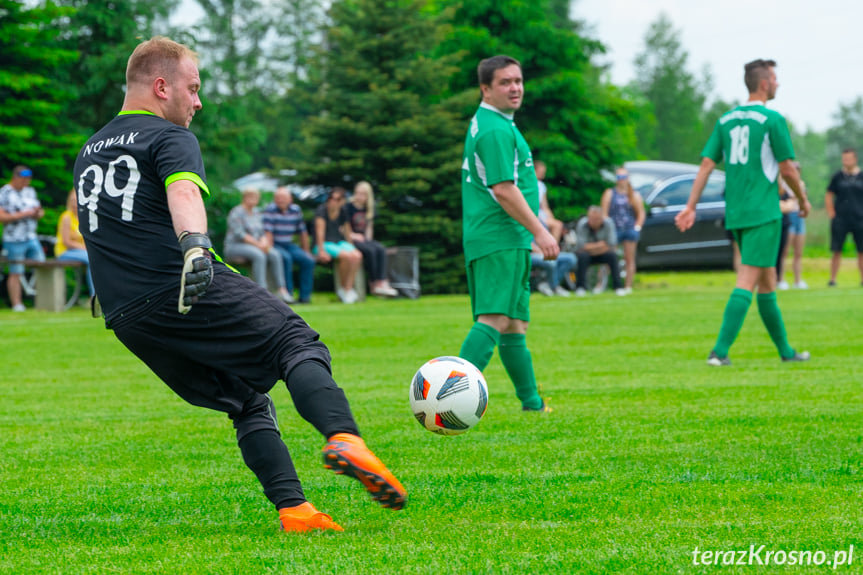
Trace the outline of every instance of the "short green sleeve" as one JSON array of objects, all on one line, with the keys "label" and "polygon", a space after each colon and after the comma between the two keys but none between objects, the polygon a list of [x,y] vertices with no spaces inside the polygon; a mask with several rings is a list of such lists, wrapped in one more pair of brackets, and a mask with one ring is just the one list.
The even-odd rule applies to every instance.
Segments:
[{"label": "short green sleeve", "polygon": [[781,162],[790,159],[794,159],[795,155],[789,131],[785,119],[778,115],[771,118],[771,124],[769,130],[771,145],[776,162]]},{"label": "short green sleeve", "polygon": [[723,153],[721,132],[719,120],[717,121],[711,134],[701,154],[702,157],[711,159],[718,164],[723,160]]},{"label": "short green sleeve", "polygon": [[514,134],[503,130],[495,129],[481,135],[476,142],[475,153],[479,157],[475,158],[477,169],[482,177],[483,168],[485,173],[483,179],[487,187],[491,187],[498,183],[515,180],[515,154],[516,144]]}]

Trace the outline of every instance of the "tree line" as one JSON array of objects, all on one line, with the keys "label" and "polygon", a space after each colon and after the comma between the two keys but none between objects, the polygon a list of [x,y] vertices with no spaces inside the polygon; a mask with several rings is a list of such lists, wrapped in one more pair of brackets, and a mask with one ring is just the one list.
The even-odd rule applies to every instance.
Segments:
[{"label": "tree line", "polygon": [[[710,100],[709,69],[699,78],[687,68],[687,55],[670,20],[663,16],[648,26],[643,50],[636,60],[637,79],[628,86],[613,86],[599,60],[606,49],[571,12],[568,0],[320,0],[194,0],[204,14],[198,22],[176,22],[176,2],[169,0],[0,0],[0,174],[8,178],[14,165],[25,162],[36,170],[36,183],[46,205],[61,206],[71,185],[71,165],[82,142],[115,115],[122,104],[126,58],[141,40],[160,33],[187,44],[200,53],[203,107],[190,127],[200,140],[212,196],[208,208],[216,241],[224,231],[224,213],[239,200],[231,186],[233,179],[255,170],[295,174],[294,179],[305,184],[349,187],[361,179],[373,183],[379,203],[376,229],[385,243],[421,246],[421,276],[424,292],[464,291],[460,211],[461,152],[467,123],[479,101],[475,65],[484,57],[504,52],[522,61],[526,85],[525,103],[516,120],[534,151],[548,166],[549,199],[559,218],[572,219],[597,200],[606,185],[601,172],[632,158],[696,162],[716,118],[734,103]],[[839,149],[858,141],[863,131],[863,98],[836,111],[836,127],[823,133],[791,131],[811,190],[824,189]],[[54,223],[49,216],[40,224],[47,229]]]}]

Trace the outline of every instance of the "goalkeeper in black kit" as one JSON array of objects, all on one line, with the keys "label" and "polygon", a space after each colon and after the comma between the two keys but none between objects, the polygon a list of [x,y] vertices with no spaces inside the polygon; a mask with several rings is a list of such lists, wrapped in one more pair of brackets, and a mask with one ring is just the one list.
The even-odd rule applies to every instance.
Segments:
[{"label": "goalkeeper in black kit", "polygon": [[373,498],[386,507],[400,510],[406,503],[406,489],[364,444],[344,393],[332,379],[329,350],[305,321],[269,292],[227,267],[214,252],[209,239],[203,199],[209,195],[199,144],[187,127],[201,106],[199,96],[200,80],[195,52],[162,36],[139,44],[128,60],[126,75],[127,89],[121,113],[85,143],[75,162],[74,181],[78,199],[80,228],[87,245],[93,279],[107,328],[178,395],[191,404],[225,412],[233,423],[243,459],[261,483],[265,494],[278,510],[282,528],[287,531],[343,530],[338,524],[307,501],[286,446],[280,435],[274,405],[267,394],[279,379],[285,382],[298,413],[324,436],[323,460],[326,467],[359,480]]}]

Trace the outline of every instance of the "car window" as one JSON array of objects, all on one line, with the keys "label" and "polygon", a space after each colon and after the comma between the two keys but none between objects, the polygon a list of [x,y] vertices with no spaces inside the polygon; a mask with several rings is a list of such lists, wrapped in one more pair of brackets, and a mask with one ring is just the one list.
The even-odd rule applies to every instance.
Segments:
[{"label": "car window", "polygon": [[655,174],[632,172],[629,175],[631,186],[644,197],[648,194],[659,177]]},{"label": "car window", "polygon": [[659,202],[667,206],[682,206],[686,204],[688,200],[691,191],[693,180],[689,179],[678,181],[670,184],[658,194],[652,203],[655,205]]},{"label": "car window", "polygon": [[718,202],[724,201],[724,180],[716,178],[710,178],[703,192],[699,203]]}]

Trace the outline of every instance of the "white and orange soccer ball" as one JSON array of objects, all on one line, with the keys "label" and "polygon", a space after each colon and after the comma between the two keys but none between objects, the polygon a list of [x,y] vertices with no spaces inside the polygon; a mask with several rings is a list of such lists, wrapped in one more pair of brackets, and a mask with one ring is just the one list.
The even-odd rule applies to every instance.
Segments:
[{"label": "white and orange soccer ball", "polygon": [[416,419],[427,430],[444,435],[455,435],[463,433],[477,424],[485,413],[488,403],[488,388],[482,373],[471,363],[461,358],[445,356],[432,359],[419,368],[414,377],[410,386],[410,404]]}]

